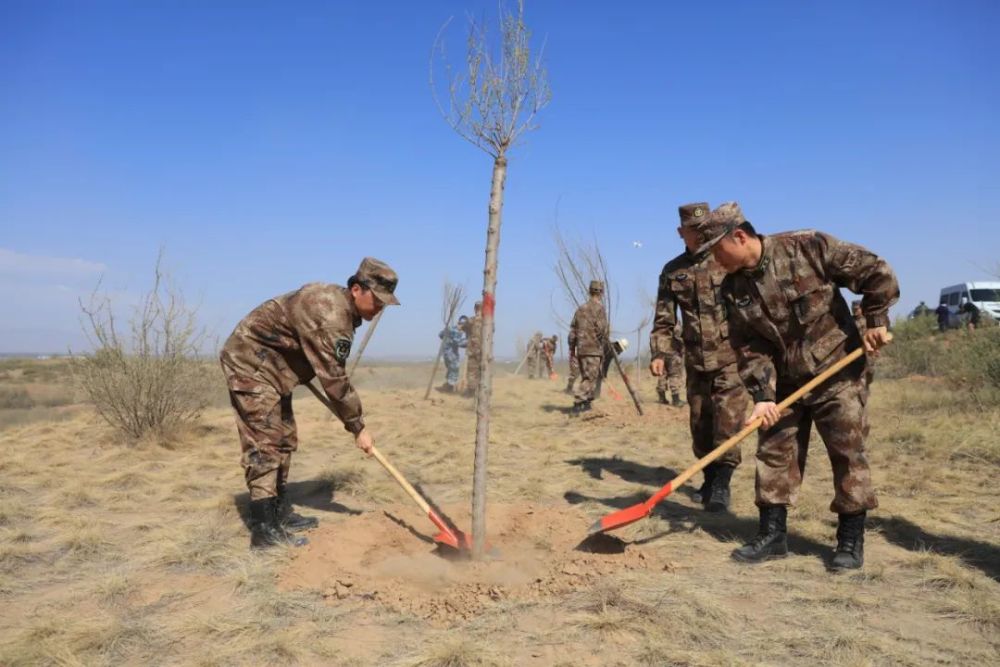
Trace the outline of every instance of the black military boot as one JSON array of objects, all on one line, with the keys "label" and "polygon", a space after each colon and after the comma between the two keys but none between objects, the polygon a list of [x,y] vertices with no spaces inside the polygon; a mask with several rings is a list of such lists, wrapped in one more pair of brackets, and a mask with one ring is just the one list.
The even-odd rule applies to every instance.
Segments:
[{"label": "black military boot", "polygon": [[711,496],[711,492],[716,471],[718,467],[718,463],[712,463],[703,469],[704,480],[702,486],[698,489],[699,500],[706,508]]},{"label": "black military boot", "polygon": [[715,475],[710,488],[709,498],[705,505],[705,509],[710,512],[717,512],[728,511],[731,498],[730,485],[730,481],[734,471],[734,467],[720,464],[716,466]]},{"label": "black military boot", "polygon": [[670,403],[667,399],[665,390],[658,389],[657,392],[659,403],[663,404],[665,405]]},{"label": "black military boot", "polygon": [[681,399],[678,393],[674,392],[672,395],[672,403],[671,403],[673,407],[683,407],[687,403]]},{"label": "black military boot", "polygon": [[249,506],[251,522],[251,549],[269,548],[277,545],[293,546],[301,546],[309,542],[306,538],[293,536],[280,524],[278,517],[278,503],[277,498],[267,498],[251,501]]},{"label": "black military boot", "polygon": [[830,567],[835,571],[861,568],[864,561],[864,526],[866,518],[866,511],[854,514],[840,514],[838,523],[837,536],[838,543]]},{"label": "black military boot", "polygon": [[786,522],[788,509],[784,506],[771,506],[759,508],[760,516],[758,533],[751,542],[733,551],[730,556],[735,560],[746,563],[759,563],[770,559],[783,558],[787,556],[787,531]]},{"label": "black military boot", "polygon": [[312,529],[318,527],[318,519],[314,517],[307,517],[294,512],[292,505],[283,494],[279,494],[277,501],[277,515],[280,523],[288,532],[299,532]]}]

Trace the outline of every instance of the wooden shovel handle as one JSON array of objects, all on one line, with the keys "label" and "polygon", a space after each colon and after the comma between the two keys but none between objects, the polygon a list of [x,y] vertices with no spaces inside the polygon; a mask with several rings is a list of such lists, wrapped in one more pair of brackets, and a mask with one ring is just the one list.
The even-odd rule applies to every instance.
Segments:
[{"label": "wooden shovel handle", "polygon": [[[390,474],[421,508],[425,513],[429,513],[431,510],[430,506],[416,490],[390,462],[386,459],[382,453],[373,446],[372,449],[372,454],[376,459]],[[324,393],[311,382],[308,382],[304,384],[314,395],[321,402],[332,411],[333,407],[328,398]]]},{"label": "wooden shovel handle", "polygon": [[[651,508],[657,504],[673,491],[680,487],[693,476],[713,462],[760,427],[763,419],[757,418],[708,454],[680,474],[647,501],[647,506]],[[863,347],[859,347],[805,384],[782,401],[777,406],[779,411],[783,411],[838,372],[866,353]]]},{"label": "wooden shovel handle", "polygon": [[395,467],[391,464],[377,448],[373,446],[371,451],[374,457],[389,473],[406,492],[421,508],[426,513],[431,514],[431,509],[429,505],[426,501]]}]

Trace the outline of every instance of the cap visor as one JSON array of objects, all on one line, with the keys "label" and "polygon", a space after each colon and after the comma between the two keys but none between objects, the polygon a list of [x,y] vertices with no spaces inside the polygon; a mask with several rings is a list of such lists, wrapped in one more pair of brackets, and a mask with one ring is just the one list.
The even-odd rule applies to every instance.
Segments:
[{"label": "cap visor", "polygon": [[399,300],[392,293],[384,292],[380,290],[373,290],[376,297],[385,305],[400,305]]}]

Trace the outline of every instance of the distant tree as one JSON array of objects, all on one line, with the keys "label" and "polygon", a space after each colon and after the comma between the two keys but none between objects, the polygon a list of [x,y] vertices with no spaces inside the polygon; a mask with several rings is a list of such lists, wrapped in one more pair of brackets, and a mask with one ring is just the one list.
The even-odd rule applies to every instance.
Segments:
[{"label": "distant tree", "polygon": [[[430,83],[433,96],[445,120],[456,133],[491,156],[493,164],[484,267],[482,323],[482,352],[480,360],[480,383],[476,390],[476,425],[473,491],[473,558],[481,558],[484,550],[486,527],[485,510],[494,334],[495,297],[504,185],[507,171],[507,153],[527,133],[536,128],[535,115],[549,103],[551,95],[540,56],[533,58],[530,46],[530,33],[524,21],[524,1],[519,0],[516,13],[501,5],[498,42],[492,41],[484,24],[470,18],[464,69],[456,72],[451,69],[445,53],[444,37],[449,21],[442,28],[433,46],[430,68]],[[436,67],[444,67],[446,90],[440,91],[434,75]]]}]

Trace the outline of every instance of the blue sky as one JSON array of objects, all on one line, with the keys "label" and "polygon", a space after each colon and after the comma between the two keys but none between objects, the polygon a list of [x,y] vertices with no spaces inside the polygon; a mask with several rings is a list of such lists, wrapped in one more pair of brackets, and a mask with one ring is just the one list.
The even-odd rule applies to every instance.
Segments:
[{"label": "blue sky", "polygon": [[[158,248],[166,247],[168,265],[210,329],[225,337],[241,316],[263,300],[313,280],[344,282],[364,255],[381,257],[399,270],[402,307],[389,312],[369,350],[376,356],[432,354],[436,349],[442,282],[447,278],[480,292],[491,159],[453,134],[439,116],[427,86],[430,46],[443,21],[455,15],[450,51],[458,55],[465,14],[493,18],[496,2],[62,2],[0,1],[0,309],[0,352],[57,351],[81,346],[76,303],[101,277],[122,305],[148,284]],[[555,332],[552,224],[601,244],[620,295],[615,328],[629,330],[644,316],[662,264],[680,251],[675,210],[681,202],[738,200],[761,232],[814,227],[870,247],[890,260],[902,282],[900,313],[957,281],[989,278],[983,267],[1000,263],[1000,47],[1000,4],[991,1],[610,3],[528,1],[527,19],[544,48],[554,97],[537,130],[511,155],[500,254],[497,353],[511,356],[516,340],[538,329]]]}]

